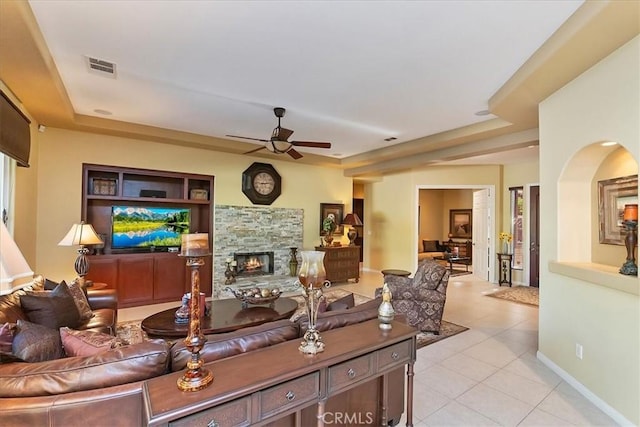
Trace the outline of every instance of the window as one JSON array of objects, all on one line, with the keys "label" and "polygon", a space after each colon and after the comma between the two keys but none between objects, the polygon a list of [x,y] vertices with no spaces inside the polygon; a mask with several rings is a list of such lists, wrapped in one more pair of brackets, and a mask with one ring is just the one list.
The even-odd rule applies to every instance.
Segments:
[{"label": "window", "polygon": [[[6,225],[8,220],[12,198],[13,180],[15,164],[15,160],[14,160],[0,152],[0,218]],[[10,230],[13,227],[9,227]]]},{"label": "window", "polygon": [[515,187],[510,189],[511,232],[513,239],[513,252],[512,267],[515,269],[522,269],[524,256],[523,251],[523,216],[524,194],[523,187]]}]

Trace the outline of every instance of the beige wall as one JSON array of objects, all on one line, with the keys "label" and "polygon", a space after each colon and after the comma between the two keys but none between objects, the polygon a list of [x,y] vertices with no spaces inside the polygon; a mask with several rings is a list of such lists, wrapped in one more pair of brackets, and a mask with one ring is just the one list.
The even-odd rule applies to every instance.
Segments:
[{"label": "beige wall", "polygon": [[381,270],[387,268],[397,268],[414,271],[417,265],[416,240],[418,235],[417,224],[418,186],[469,186],[494,185],[499,195],[503,194],[500,188],[501,176],[501,166],[489,165],[491,166],[462,166],[432,167],[422,170],[410,171],[386,175],[379,181],[365,184],[365,213],[366,219],[365,238],[368,243],[364,255],[364,267],[374,270]]},{"label": "beige wall", "polygon": [[[241,191],[241,173],[254,161],[271,163],[282,176],[282,195],[271,205],[275,207],[304,208],[304,249],[309,250],[320,243],[319,230],[319,203],[344,203],[346,212],[351,211],[352,187],[352,178],[345,178],[340,170],[312,166],[276,160],[260,159],[249,156],[229,154],[137,140],[49,128],[45,132],[37,134],[39,162],[37,188],[22,188],[21,192],[37,191],[37,225],[34,229],[37,237],[36,271],[55,279],[68,279],[74,277],[73,264],[76,254],[76,248],[56,246],[73,222],[81,220],[81,187],[82,163],[92,163],[212,175],[215,176],[214,198],[216,204],[250,206],[250,202]],[[221,233],[225,230],[214,230]]]},{"label": "beige wall", "polygon": [[418,250],[422,251],[422,240],[442,240],[443,233],[446,237],[445,223],[442,219],[442,213],[444,209],[444,196],[445,190],[419,190],[419,197],[420,219],[420,230],[418,242]]},{"label": "beige wall", "polygon": [[[640,36],[631,41],[540,104],[541,224],[541,272],[539,326],[539,352],[542,359],[555,366],[602,401],[619,423],[640,425],[640,304],[637,292],[640,282],[637,277],[614,275],[636,294],[614,289],[592,279],[585,281],[554,272],[550,268],[554,263],[574,261],[581,263],[575,269],[584,271],[584,276],[595,276],[590,271],[606,273],[605,269],[591,263],[593,235],[593,206],[598,204],[593,197],[593,180],[607,153],[598,143],[609,140],[617,141],[629,152],[637,164],[640,154],[640,101]],[[575,355],[575,343],[583,345],[584,357],[579,360]]]}]

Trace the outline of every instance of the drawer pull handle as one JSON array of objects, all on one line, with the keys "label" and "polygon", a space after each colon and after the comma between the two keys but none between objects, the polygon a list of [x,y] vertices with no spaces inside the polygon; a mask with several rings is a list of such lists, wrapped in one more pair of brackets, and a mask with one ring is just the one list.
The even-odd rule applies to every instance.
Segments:
[{"label": "drawer pull handle", "polygon": [[207,427],[219,427],[219,423],[214,420],[216,419],[212,419],[207,425]]},{"label": "drawer pull handle", "polygon": [[397,360],[399,357],[398,353],[396,352],[392,352],[391,357],[393,360]]},{"label": "drawer pull handle", "polygon": [[347,372],[348,377],[352,379],[356,376],[356,373],[351,367]]},{"label": "drawer pull handle", "polygon": [[285,396],[288,401],[293,401],[295,398],[295,393],[291,392],[293,391],[288,391]]}]

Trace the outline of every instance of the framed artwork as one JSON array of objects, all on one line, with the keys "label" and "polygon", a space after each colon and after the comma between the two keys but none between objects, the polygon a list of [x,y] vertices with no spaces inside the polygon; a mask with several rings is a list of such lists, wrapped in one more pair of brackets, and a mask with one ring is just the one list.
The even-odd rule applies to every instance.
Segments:
[{"label": "framed artwork", "polygon": [[320,219],[319,223],[320,235],[323,236],[326,234],[323,229],[323,224],[324,220],[328,217],[333,217],[333,218],[337,225],[337,227],[334,234],[342,234],[343,230],[342,221],[344,217],[344,204],[340,204],[320,203]]},{"label": "framed artwork", "polygon": [[450,209],[450,232],[451,237],[456,238],[466,238],[470,239],[472,236],[472,209]]},{"label": "framed artwork", "polygon": [[598,190],[599,242],[605,244],[620,245],[624,246],[624,242],[626,235],[626,230],[622,223],[625,204],[638,204],[638,179],[637,175],[633,175],[608,180],[598,181]]}]

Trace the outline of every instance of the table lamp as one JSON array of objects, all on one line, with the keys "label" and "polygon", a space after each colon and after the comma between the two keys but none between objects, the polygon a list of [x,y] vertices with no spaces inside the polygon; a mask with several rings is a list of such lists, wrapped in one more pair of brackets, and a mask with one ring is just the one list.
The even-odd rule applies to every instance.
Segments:
[{"label": "table lamp", "polygon": [[349,245],[354,247],[355,243],[354,242],[358,235],[357,229],[354,227],[363,225],[362,221],[356,213],[348,213],[345,217],[342,223],[350,226],[347,235],[350,241]]},{"label": "table lamp", "polygon": [[24,280],[33,278],[33,272],[24,258],[20,250],[10,234],[4,223],[0,220],[0,295],[6,295],[29,284],[31,280]]},{"label": "table lamp", "polygon": [[96,233],[92,225],[81,222],[81,223],[72,225],[72,227],[62,240],[57,244],[60,246],[75,246],[79,245],[78,256],[75,262],[74,267],[79,277],[80,284],[84,284],[84,278],[87,274],[89,270],[89,261],[86,255],[90,252],[86,247],[86,245],[98,245],[104,243]]}]

